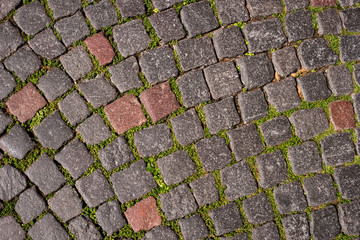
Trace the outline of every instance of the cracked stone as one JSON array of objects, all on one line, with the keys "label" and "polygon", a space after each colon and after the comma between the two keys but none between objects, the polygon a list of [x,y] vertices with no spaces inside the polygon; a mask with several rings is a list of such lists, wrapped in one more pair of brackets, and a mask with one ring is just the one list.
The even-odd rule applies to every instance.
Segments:
[{"label": "cracked stone", "polygon": [[76,125],[80,122],[86,119],[91,113],[91,112],[85,101],[76,90],[68,95],[63,99],[59,102],[59,108],[60,110],[65,116],[71,125],[75,126]]},{"label": "cracked stone", "polygon": [[316,142],[311,141],[307,141],[299,145],[290,147],[288,148],[288,152],[289,160],[291,164],[292,170],[296,175],[306,175],[310,173],[320,172],[322,169],[322,160],[318,150],[318,146],[317,146]]},{"label": "cracked stone", "polygon": [[20,174],[20,171],[8,164],[6,164],[1,168],[0,169],[0,179],[2,180],[0,183],[0,199],[3,201],[8,201],[12,199],[19,194],[24,190],[25,190],[27,183],[25,178],[21,172]]},{"label": "cracked stone", "polygon": [[234,201],[223,206],[217,208],[213,210],[209,211],[209,215],[213,222],[215,227],[216,233],[218,235],[222,235],[226,233],[234,231],[237,229],[241,228],[243,224],[239,209]]},{"label": "cracked stone", "polygon": [[281,215],[282,214],[288,214],[295,211],[298,212],[304,211],[307,207],[307,203],[300,181],[295,181],[293,182],[292,182],[280,185],[274,189],[274,197],[277,208]]},{"label": "cracked stone", "polygon": [[113,25],[114,25],[118,22],[117,15],[116,11],[112,3],[108,0],[103,0],[93,5],[90,5],[84,8],[84,11],[86,16],[89,20],[92,26],[97,30]]},{"label": "cracked stone", "polygon": [[94,114],[88,118],[77,127],[76,130],[82,137],[84,139],[85,143],[94,145],[95,144],[99,144],[99,143],[108,139],[112,136],[112,132],[111,131],[99,114]]},{"label": "cracked stone", "polygon": [[238,105],[239,105],[242,118],[244,121],[244,123],[249,123],[267,116],[269,107],[264,94],[261,89],[260,89],[252,91],[238,94]]},{"label": "cracked stone", "polygon": [[66,231],[62,226],[55,218],[51,213],[48,213],[44,216],[33,225],[28,232],[29,236],[33,239],[42,240],[53,239],[66,240],[70,239],[70,237]]},{"label": "cracked stone", "polygon": [[87,74],[92,70],[93,66],[93,64],[87,52],[83,46],[79,46],[74,48],[73,48],[68,52],[60,57],[60,60],[62,64],[66,71],[74,81],[78,80],[79,79],[83,76]]},{"label": "cracked stone", "polygon": [[333,166],[337,166],[341,165],[345,163],[349,163],[354,161],[355,153],[355,149],[353,141],[349,132],[344,133],[336,133],[325,137],[320,141],[322,153],[322,157],[326,165]]},{"label": "cracked stone", "polygon": [[[228,28],[221,28],[213,32],[213,41],[215,50],[217,55],[219,59],[227,58],[231,58],[236,57],[243,54],[247,51],[247,46],[245,43],[243,36],[239,27],[235,26]],[[222,0],[221,3],[223,2]]]},{"label": "cracked stone", "polygon": [[337,200],[336,192],[334,187],[333,184],[333,180],[331,176],[326,174],[316,174],[316,175],[312,177],[304,178],[303,183],[303,185],[309,206],[320,206],[320,205],[333,202]]},{"label": "cracked stone", "polygon": [[16,212],[20,217],[23,223],[28,223],[40,215],[47,207],[45,202],[41,195],[37,193],[35,187],[32,187],[23,192],[19,197],[19,198],[15,205],[15,210]]},{"label": "cracked stone", "polygon": [[207,204],[211,204],[219,200],[220,200],[219,193],[218,188],[217,190],[215,179],[213,175],[212,174],[208,174],[198,179],[191,182],[190,181],[190,186],[192,190],[194,196],[199,206],[200,207],[201,207]]},{"label": "cracked stone", "polygon": [[121,212],[121,208],[118,202],[119,201],[114,200],[114,201],[104,203],[98,208],[96,212],[96,216],[98,223],[101,227],[107,234],[109,236],[118,231],[126,225],[126,221]]}]

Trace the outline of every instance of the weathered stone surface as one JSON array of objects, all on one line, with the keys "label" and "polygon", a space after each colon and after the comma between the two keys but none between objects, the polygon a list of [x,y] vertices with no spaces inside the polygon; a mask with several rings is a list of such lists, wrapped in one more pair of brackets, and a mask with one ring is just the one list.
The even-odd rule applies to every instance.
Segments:
[{"label": "weathered stone surface", "polygon": [[22,193],[17,201],[15,205],[15,210],[17,214],[19,214],[20,217],[23,223],[27,223],[39,216],[46,208],[46,204],[44,200],[37,192],[35,188],[36,187],[32,187]]},{"label": "weathered stone surface", "polygon": [[204,221],[198,214],[192,216],[188,218],[184,218],[179,220],[179,225],[185,240],[196,239],[201,239],[206,237],[209,233]]},{"label": "weathered stone surface", "polygon": [[112,3],[108,0],[103,0],[99,2],[99,3],[85,7],[84,10],[86,16],[90,21],[91,25],[97,30],[116,24],[118,22],[117,15],[116,11]]},{"label": "weathered stone surface", "polygon": [[113,49],[108,39],[105,37],[103,32],[100,32],[88,38],[84,41],[87,46],[87,47],[91,53],[95,56],[101,66],[107,65],[108,63],[112,62],[112,61],[115,56],[114,50]]},{"label": "weathered stone surface", "polygon": [[[9,72],[5,70],[3,65],[4,64],[0,63],[0,87],[1,85],[0,92],[0,101],[7,97],[15,88],[16,84],[14,77]],[[1,130],[1,126],[0,128]]]},{"label": "weathered stone surface", "polygon": [[348,203],[342,204],[339,205],[339,218],[342,229],[342,231],[346,234],[350,236],[359,235],[360,233],[360,202],[358,201],[353,201],[352,203]]},{"label": "weathered stone surface", "polygon": [[101,234],[100,233],[96,228],[96,227],[93,222],[92,222],[88,216],[79,216],[69,222],[68,227],[70,232],[79,240],[89,240],[87,239],[96,240],[101,240],[102,238]]},{"label": "weathered stone surface", "polygon": [[88,55],[87,51],[85,50],[83,46],[79,46],[74,48],[73,48],[68,52],[60,57],[60,60],[62,64],[66,71],[74,81],[78,80],[79,79],[83,76],[87,74],[92,70],[93,66],[91,59]]},{"label": "weathered stone surface", "polygon": [[265,224],[254,228],[252,231],[252,239],[255,240],[270,239],[275,240],[279,240],[280,238],[279,232],[277,227],[275,223],[272,221],[270,222]]},{"label": "weathered stone surface", "polygon": [[57,98],[64,94],[73,86],[73,82],[70,78],[65,72],[58,68],[51,68],[47,73],[47,74],[39,79],[38,87],[45,95],[48,101],[53,101]]},{"label": "weathered stone surface", "polygon": [[101,142],[106,140],[111,137],[112,133],[109,128],[99,114],[94,114],[88,118],[77,127],[76,130],[82,137],[87,144],[98,144]]},{"label": "weathered stone surface", "polygon": [[331,6],[335,6],[336,4],[336,0],[310,0],[311,2],[311,6],[314,7],[318,7]]},{"label": "weathered stone surface", "polygon": [[269,109],[267,101],[266,102],[265,96],[261,89],[260,89],[252,91],[238,94],[238,104],[240,108],[241,115],[244,122],[245,123],[249,123],[256,120],[260,119],[264,117],[268,114],[268,109]]},{"label": "weathered stone surface", "polygon": [[354,144],[352,140],[350,132],[345,133],[337,133],[327,136],[320,141],[322,153],[322,157],[326,165],[334,166],[338,166],[349,162],[353,162],[355,155],[355,149]]},{"label": "weathered stone surface", "polygon": [[353,107],[352,103],[353,102],[344,100],[342,101],[338,101],[330,103],[329,107],[330,113],[330,119],[332,123],[337,131],[345,129],[351,129],[355,128],[355,119]]},{"label": "weathered stone surface", "polygon": [[315,238],[313,239],[322,240],[333,239],[337,237],[339,234],[341,230],[340,224],[338,218],[336,207],[334,205],[330,205],[322,209],[313,211],[311,215],[310,227],[311,233],[311,235]]},{"label": "weathered stone surface", "polygon": [[340,34],[342,29],[342,25],[341,20],[338,13],[336,9],[329,9],[322,12],[319,12],[317,16],[317,20],[319,25],[319,29],[318,30],[321,35],[334,34]]},{"label": "weathered stone surface", "polygon": [[344,28],[348,31],[351,32],[360,32],[360,23],[359,25],[360,17],[360,9],[358,8],[351,8],[343,10],[340,12],[340,16],[342,20]]},{"label": "weathered stone surface", "polygon": [[[228,28],[221,28],[213,32],[213,36],[214,46],[217,56],[221,59],[226,58],[232,58],[243,54],[247,51],[247,47],[244,40],[243,36],[239,27],[235,26]],[[221,1],[221,3],[223,2],[227,2],[225,1]]]},{"label": "weathered stone surface", "polygon": [[21,193],[26,187],[27,183],[25,177],[16,169],[10,165],[9,164],[5,164],[1,169],[0,167],[0,199],[3,201],[8,201],[12,199],[17,195]]},{"label": "weathered stone surface", "polygon": [[112,201],[104,203],[98,208],[96,212],[96,216],[98,223],[101,227],[107,234],[109,236],[118,231],[126,225],[126,221],[121,212],[121,208],[117,200]]},{"label": "weathered stone surface", "polygon": [[282,76],[287,76],[298,71],[301,67],[300,63],[297,57],[296,52],[294,47],[284,47],[286,48],[279,49],[272,53],[272,61],[274,65],[275,69],[275,71],[281,75]]},{"label": "weathered stone surface", "polygon": [[344,65],[339,65],[341,66],[330,67],[330,68],[326,70],[327,80],[328,78],[329,87],[335,96],[338,96],[347,95],[353,92],[354,88],[353,87],[352,77],[350,72],[346,66]]},{"label": "weathered stone surface", "polygon": [[6,17],[11,11],[12,10],[22,1],[20,0],[5,0],[0,3],[0,20]]},{"label": "weathered stone surface", "polygon": [[360,64],[356,64],[355,66],[354,64],[353,76],[355,81],[357,85],[360,85]]},{"label": "weathered stone surface", "polygon": [[337,200],[336,192],[334,187],[333,184],[333,180],[331,176],[326,174],[316,174],[316,175],[312,177],[304,178],[303,183],[303,185],[309,206],[318,206],[327,203],[333,202]]},{"label": "weathered stone surface", "polygon": [[311,73],[297,79],[302,95],[303,95],[305,100],[309,102],[313,102],[325,99],[331,96],[331,92],[328,87],[325,75],[321,72],[314,72],[316,73]]},{"label": "weathered stone surface", "polygon": [[23,230],[21,226],[15,219],[12,215],[8,215],[0,218],[0,234],[2,238],[3,239],[22,240],[26,238],[26,234],[24,230]]},{"label": "weathered stone surface", "polygon": [[284,229],[286,238],[289,239],[298,240],[303,239],[301,240],[306,240],[310,238],[309,230],[309,226],[306,213],[302,213],[300,214],[296,214],[290,215],[282,219]]},{"label": "weathered stone surface", "polygon": [[[24,41],[20,33],[19,29],[14,26],[9,22],[11,21],[7,21],[1,24],[0,25],[0,40],[2,44],[0,46],[0,60],[2,60],[16,50]],[[1,11],[3,10],[2,6],[1,8],[0,6]],[[14,2],[18,0],[13,1]]]},{"label": "weathered stone surface", "polygon": [[5,113],[1,110],[0,111],[0,133],[1,135],[12,122],[13,122],[12,118]]},{"label": "weathered stone surface", "polygon": [[209,211],[209,215],[213,222],[214,222],[216,233],[218,235],[222,235],[226,233],[231,232],[239,228],[243,225],[242,219],[240,215],[240,212],[235,202],[232,202],[228,204],[217,208],[213,210]]},{"label": "weathered stone surface", "polygon": [[250,19],[249,14],[249,13],[246,7],[245,0],[216,0],[215,2],[218,14],[221,21],[223,25],[227,25],[238,22],[245,22],[249,20]]},{"label": "weathered stone surface", "polygon": [[71,15],[73,15],[77,10],[81,8],[81,0],[49,0],[48,2],[49,6],[52,11],[54,18],[57,19]]},{"label": "weathered stone surface", "polygon": [[160,10],[161,10],[171,7],[171,6],[177,4],[175,3],[179,3],[183,1],[181,0],[153,0],[152,2],[154,7]]},{"label": "weathered stone surface", "polygon": [[219,200],[220,199],[219,194],[219,192],[216,186],[215,178],[212,174],[208,174],[198,179],[191,182],[190,181],[190,186],[192,190],[194,196],[199,206],[200,207],[201,207],[207,204],[211,204]]},{"label": "weathered stone surface", "polygon": [[283,1],[285,5],[287,13],[288,12],[295,10],[301,9],[303,8],[307,8],[309,5],[309,0],[299,0],[295,1],[291,0],[283,0]]},{"label": "weathered stone surface", "polygon": [[48,213],[44,216],[33,225],[28,232],[29,236],[33,239],[42,240],[55,239],[62,240],[66,240],[70,239],[70,237],[62,226],[55,218],[51,213]]},{"label": "weathered stone surface", "polygon": [[279,116],[281,117],[274,118],[261,124],[259,127],[261,131],[267,145],[271,147],[272,146],[281,144],[291,139],[293,135],[291,129],[290,123],[287,117],[285,116]]},{"label": "weathered stone surface", "polygon": [[51,29],[46,29],[38,34],[32,39],[28,42],[33,51],[39,55],[45,58],[49,59],[53,59],[59,56],[65,52],[66,50],[65,46],[58,40]]},{"label": "weathered stone surface", "polygon": [[278,211],[282,214],[287,214],[295,211],[300,212],[298,211],[303,211],[305,210],[307,206],[307,202],[305,198],[304,194],[300,181],[294,181],[296,182],[285,183],[287,184],[280,185],[274,189],[274,196]]},{"label": "weathered stone surface", "polygon": [[288,149],[288,153],[289,161],[290,161],[293,173],[297,175],[307,175],[305,174],[311,173],[318,172],[322,170],[322,160],[318,150],[318,146],[317,146],[316,142],[311,141],[307,141],[299,145],[290,147]]},{"label": "weathered stone surface", "polygon": [[164,226],[164,225],[155,228],[145,234],[145,238],[144,236],[143,240],[177,240],[178,238],[174,231],[172,230],[167,226]]},{"label": "weathered stone surface", "polygon": [[360,195],[360,169],[359,165],[353,164],[355,165],[339,167],[335,169],[334,177],[338,185],[341,195],[342,193],[342,198],[347,199],[354,199],[359,197]]},{"label": "weathered stone surface", "polygon": [[119,9],[122,18],[133,17],[134,17],[137,15],[141,15],[145,14],[145,10],[144,1],[142,0],[117,0],[116,3],[116,4]]},{"label": "weathered stone surface", "polygon": [[301,10],[288,14],[285,18],[285,30],[287,34],[289,42],[293,42],[309,38],[312,38],[315,32],[315,31],[312,25],[312,17],[309,11],[305,10]]},{"label": "weathered stone surface", "polygon": [[283,8],[281,2],[278,0],[248,0],[248,6],[251,16],[251,17],[255,17],[266,16],[281,12]]},{"label": "weathered stone surface", "polygon": [[355,61],[359,61],[360,59],[360,36],[358,35],[342,35],[340,39],[340,60],[341,58],[342,62]]},{"label": "weathered stone surface", "polygon": [[91,113],[91,112],[85,101],[76,90],[68,95],[63,99],[59,102],[59,108],[60,110],[65,116],[71,125],[75,126],[76,125],[80,122],[87,118]]},{"label": "weathered stone surface", "polygon": [[274,219],[274,215],[272,207],[265,193],[260,193],[243,201],[243,205],[244,211],[249,222],[255,225],[264,223],[270,221]]},{"label": "weathered stone surface", "polygon": [[360,118],[360,94],[358,93],[354,93],[350,96],[352,96],[353,104],[354,111],[357,116],[358,121]]}]

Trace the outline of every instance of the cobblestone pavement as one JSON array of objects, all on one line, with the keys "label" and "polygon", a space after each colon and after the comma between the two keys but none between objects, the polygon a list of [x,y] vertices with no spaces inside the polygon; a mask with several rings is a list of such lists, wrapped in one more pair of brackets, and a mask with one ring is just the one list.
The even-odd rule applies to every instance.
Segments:
[{"label": "cobblestone pavement", "polygon": [[211,239],[224,240],[271,240],[282,239],[303,240],[360,239],[360,65],[360,0],[59,0],[0,0],[0,240],[106,239],[183,240]]}]

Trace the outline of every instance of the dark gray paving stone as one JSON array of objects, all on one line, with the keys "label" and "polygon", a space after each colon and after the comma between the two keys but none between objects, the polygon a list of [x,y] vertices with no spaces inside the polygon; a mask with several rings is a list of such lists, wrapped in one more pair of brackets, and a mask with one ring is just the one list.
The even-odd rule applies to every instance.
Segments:
[{"label": "dark gray paving stone", "polygon": [[252,91],[238,94],[238,104],[240,108],[241,115],[244,122],[245,123],[249,123],[267,116],[269,107],[264,94],[261,89],[259,89]]},{"label": "dark gray paving stone", "polygon": [[[243,31],[248,42],[248,46],[249,52],[253,53],[257,53],[266,51],[280,47],[283,44],[287,41],[287,39],[283,31],[282,22],[277,18],[272,18],[272,19],[261,21],[249,23],[244,26]],[[263,7],[267,4],[262,4]],[[268,2],[274,0],[267,0]],[[250,10],[251,13],[251,7]]]},{"label": "dark gray paving stone", "polygon": [[25,172],[30,181],[37,185],[41,192],[45,195],[47,195],[59,189],[66,181],[65,177],[61,173],[57,167],[52,159],[46,154],[42,154]]},{"label": "dark gray paving stone", "polygon": [[217,55],[219,59],[227,58],[231,58],[236,57],[243,54],[248,50],[241,32],[240,28],[236,26],[232,26],[234,27],[226,28],[221,28],[213,32],[213,37],[214,47]]},{"label": "dark gray paving stone", "polygon": [[117,6],[120,12],[122,18],[133,17],[138,16],[136,15],[141,15],[145,14],[145,10],[144,1],[142,0],[117,0],[116,3]]},{"label": "dark gray paving stone", "polygon": [[213,222],[215,227],[216,233],[219,236],[229,232],[231,232],[237,229],[242,227],[243,224],[239,209],[238,208],[235,202],[231,202],[231,203],[225,205],[217,208],[213,210],[209,211],[209,215]]},{"label": "dark gray paving stone", "polygon": [[213,64],[217,62],[216,56],[210,37],[206,36],[201,38],[191,39],[186,39],[181,41],[176,45],[174,47],[178,56],[182,70],[187,71],[201,66],[205,66]]},{"label": "dark gray paving stone", "polygon": [[288,153],[289,161],[290,161],[293,173],[297,175],[305,175],[309,173],[313,173],[318,172],[322,170],[322,160],[318,150],[318,147],[316,143],[317,142],[309,141],[296,146],[289,147],[288,149]]},{"label": "dark gray paving stone", "polygon": [[241,80],[247,89],[251,89],[255,88],[260,87],[270,82],[274,79],[275,73],[271,62],[266,54],[257,54],[259,55],[243,57],[236,60],[236,64],[240,67]]},{"label": "dark gray paving stone", "polygon": [[323,132],[329,128],[329,123],[326,114],[322,108],[316,108],[310,109],[299,110],[292,114],[290,118],[290,122],[294,125],[295,129],[295,134],[303,141],[309,140]]},{"label": "dark gray paving stone", "polygon": [[181,0],[152,0],[153,6],[157,9],[162,10],[170,7],[176,4],[177,3],[179,3],[183,1]]},{"label": "dark gray paving stone", "polygon": [[118,231],[125,226],[126,222],[125,218],[122,216],[121,212],[121,208],[117,200],[112,201],[104,203],[98,208],[96,212],[96,216],[98,223],[101,227],[107,234],[109,236]]},{"label": "dark gray paving stone", "polygon": [[226,197],[230,201],[232,201],[245,196],[253,194],[257,190],[257,186],[256,181],[250,170],[248,163],[245,161],[241,161],[241,162],[225,168],[220,172],[221,176],[221,180],[222,184],[226,186],[226,188],[224,192]]},{"label": "dark gray paving stone", "polygon": [[245,0],[216,0],[215,2],[220,21],[221,21],[223,25],[227,25],[238,22],[245,22],[249,20],[250,19],[248,9],[247,11]]},{"label": "dark gray paving stone", "polygon": [[109,128],[99,114],[94,114],[88,118],[77,127],[76,130],[82,137],[86,144],[98,144],[101,142],[106,140],[111,137],[112,133]]},{"label": "dark gray paving stone", "polygon": [[170,47],[164,46],[166,47],[158,47],[142,53],[139,62],[141,69],[149,83],[152,84],[165,81],[178,75],[178,71],[174,57],[174,52]]},{"label": "dark gray paving stone", "polygon": [[15,168],[8,164],[6,164],[1,168],[0,169],[0,177],[2,180],[0,184],[0,199],[3,201],[8,201],[12,199],[17,195],[21,193],[26,187],[27,183],[25,177]]},{"label": "dark gray paving stone", "polygon": [[233,97],[229,97],[220,101],[213,103],[205,105],[203,108],[206,120],[206,124],[211,134],[216,134],[221,130],[228,129],[235,125],[240,123],[241,120],[236,108]]},{"label": "dark gray paving stone", "polygon": [[328,87],[326,78],[323,72],[314,72],[316,73],[311,73],[297,79],[301,92],[304,97],[305,100],[309,102],[313,102],[325,99],[331,96],[331,92],[329,88]]},{"label": "dark gray paving stone", "polygon": [[354,199],[359,197],[360,195],[360,169],[359,165],[353,164],[355,165],[339,167],[335,169],[334,177],[338,185],[341,195],[342,193],[342,198],[347,199]]},{"label": "dark gray paving stone", "polygon": [[209,101],[210,99],[210,92],[206,83],[205,80],[202,70],[195,70],[190,72],[186,73],[180,77],[176,81],[182,97],[184,106],[188,108],[193,107],[203,102]]},{"label": "dark gray paving stone", "polygon": [[70,78],[65,72],[58,68],[53,68],[48,71],[46,75],[40,78],[38,83],[37,85],[39,88],[45,95],[48,101],[53,101],[57,98],[64,94],[73,86],[73,82]]},{"label": "dark gray paving stone", "polygon": [[37,193],[35,187],[32,187],[23,192],[19,197],[15,205],[15,210],[16,212],[20,217],[23,223],[27,223],[39,216],[46,208],[46,204],[44,200],[41,196],[41,195]]},{"label": "dark gray paving stone", "polygon": [[260,193],[243,201],[243,205],[244,211],[249,222],[255,225],[264,223],[270,221],[274,219],[274,215],[272,207],[265,193]]},{"label": "dark gray paving stone", "polygon": [[338,13],[336,9],[329,9],[322,12],[319,12],[317,16],[318,26],[319,24],[318,32],[319,30],[320,35],[335,34],[340,34],[342,29],[342,25],[341,20]]},{"label": "dark gray paving stone", "polygon": [[[148,18],[156,33],[162,42],[163,43],[165,44],[173,40],[179,40],[185,37],[186,34],[183,26],[178,15],[175,10],[176,9],[171,8],[171,9],[154,14],[148,17]],[[154,0],[153,3],[155,5]]]},{"label": "dark gray paving stone", "polygon": [[64,18],[56,22],[54,26],[57,32],[60,34],[62,41],[65,45],[67,47],[71,46],[73,42],[77,41],[84,38],[86,36],[90,34],[90,32],[89,28],[81,11],[78,12],[70,17]]},{"label": "dark gray paving stone", "polygon": [[198,156],[202,163],[203,167],[205,171],[214,171],[220,169],[224,167],[231,162],[232,157],[230,150],[226,144],[225,139],[217,136],[213,136],[210,138],[205,138],[196,143],[195,146]]},{"label": "dark gray paving stone", "polygon": [[352,203],[348,203],[342,204],[339,205],[339,218],[342,229],[342,231],[346,234],[350,236],[359,235],[360,233],[360,201],[353,201]]},{"label": "dark gray paving stone", "polygon": [[0,60],[2,60],[16,50],[24,41],[20,33],[19,29],[14,26],[9,22],[11,21],[7,21],[1,24],[0,25],[0,40],[2,44],[0,46]]},{"label": "dark gray paving stone", "polygon": [[89,240],[87,239],[96,240],[101,240],[102,238],[101,234],[100,233],[96,228],[95,224],[92,222],[88,216],[79,216],[69,222],[68,227],[70,232],[79,240]]},{"label": "dark gray paving stone", "polygon": [[355,154],[355,150],[354,143],[349,132],[344,133],[336,133],[325,137],[320,141],[322,153],[322,157],[326,165],[333,166],[337,166],[341,165],[345,163],[349,163],[354,161]]},{"label": "dark gray paving stone", "polygon": [[263,123],[259,126],[266,143],[269,147],[281,144],[291,139],[293,135],[292,132],[290,123],[287,117],[285,116],[279,116],[281,117],[274,118]]},{"label": "dark gray paving stone", "polygon": [[48,203],[51,210],[64,222],[66,222],[82,213],[82,202],[77,192],[70,185],[66,185],[65,187],[56,192],[54,196],[48,200]]},{"label": "dark gray paving stone", "polygon": [[318,206],[326,203],[330,203],[336,201],[337,199],[336,193],[335,189],[333,185],[333,180],[331,176],[326,174],[316,174],[316,175],[312,177],[304,178],[303,183],[303,185],[309,206]]},{"label": "dark gray paving stone", "polygon": [[337,96],[348,95],[352,93],[354,89],[353,84],[352,77],[351,73],[345,65],[339,65],[341,66],[336,66],[328,68],[326,71],[328,81],[330,90],[332,91],[335,96]]},{"label": "dark gray paving stone", "polygon": [[310,238],[309,229],[309,224],[308,222],[306,213],[302,213],[300,214],[296,214],[290,215],[282,219],[282,221],[286,238],[287,239],[292,240],[290,239],[297,240],[306,240]]},{"label": "dark gray paving stone", "polygon": [[109,183],[101,171],[101,170],[97,169],[89,175],[82,178],[76,181],[75,185],[77,190],[78,190],[86,204],[90,207],[95,207],[106,201],[114,196]]},{"label": "dark gray paving stone", "polygon": [[323,67],[334,64],[338,61],[338,55],[327,45],[326,41],[322,38],[316,38],[314,39],[306,40],[301,43],[298,49],[298,53],[302,66],[309,70]]},{"label": "dark gray paving stone", "polygon": [[219,200],[220,200],[219,193],[218,188],[217,190],[215,179],[213,175],[212,174],[208,174],[196,180],[190,182],[190,186],[192,190],[194,196],[199,206],[200,207],[201,207],[207,204],[211,204]]},{"label": "dark gray paving stone", "polygon": [[60,110],[65,116],[71,125],[76,125],[80,122],[84,120],[88,116],[92,113],[91,112],[85,101],[79,94],[76,90],[68,95],[62,100],[59,103],[59,108]]},{"label": "dark gray paving stone", "polygon": [[280,239],[279,231],[275,223],[273,221],[263,225],[253,228],[252,233],[252,239],[255,240],[260,240],[267,239],[276,240]]},{"label": "dark gray paving stone", "polygon": [[26,234],[24,230],[23,230],[21,226],[15,219],[12,215],[8,215],[0,218],[0,234],[3,239],[22,240],[26,238]]},{"label": "dark gray paving stone", "polygon": [[159,195],[160,200],[161,204],[161,208],[165,215],[168,221],[185,217],[186,216],[197,210],[198,207],[192,194],[190,189],[187,184],[182,184],[169,192]]},{"label": "dark gray paving stone", "polygon": [[236,235],[233,237],[220,237],[220,240],[249,240],[248,234],[246,233],[243,233]]},{"label": "dark gray paving stone", "polygon": [[174,231],[172,230],[167,226],[163,225],[164,226],[161,226],[154,228],[145,234],[145,237],[141,240],[177,240],[178,238]]},{"label": "dark gray paving stone", "polygon": [[340,224],[338,218],[336,207],[334,205],[330,205],[322,209],[313,211],[311,214],[311,218],[310,225],[311,234],[315,240],[320,240],[335,239],[339,234],[341,230]]},{"label": "dark gray paving stone", "polygon": [[273,14],[282,12],[283,8],[282,4],[281,4],[280,0],[249,0],[247,1],[248,7],[252,18],[253,17],[268,16]]},{"label": "dark gray paving stone", "polygon": [[284,3],[286,8],[286,11],[290,12],[291,11],[300,9],[305,8],[307,8],[309,5],[309,0],[299,0],[295,1],[291,0],[283,0]]},{"label": "dark gray paving stone", "polygon": [[73,138],[74,134],[72,130],[68,127],[61,117],[60,112],[56,111],[47,117],[38,125],[37,125],[32,129],[41,144],[44,148],[58,149],[66,142]]},{"label": "dark gray paving stone", "polygon": [[41,68],[41,61],[39,57],[27,46],[24,46],[19,49],[12,55],[5,60],[4,63],[5,67],[9,70],[15,72],[16,76],[20,78],[20,80],[25,81],[29,76],[37,71]]},{"label": "dark gray paving stone", "polygon": [[207,228],[203,219],[198,214],[187,218],[180,219],[178,223],[180,227],[183,236],[185,240],[198,239],[202,239],[208,236],[209,232]]},{"label": "dark gray paving stone", "polygon": [[281,151],[277,149],[277,151],[271,153],[259,155],[256,159],[256,163],[258,167],[259,177],[259,185],[263,188],[271,188],[278,184],[287,180],[288,179],[287,172],[287,168],[285,160],[283,155]]},{"label": "dark gray paving stone", "polygon": [[[188,145],[204,137],[204,131],[198,116],[195,110],[191,109],[178,116],[171,119],[170,120],[172,127],[173,131],[178,142],[183,146]],[[191,134],[188,133],[191,132]]]},{"label": "dark gray paving stone", "polygon": [[91,25],[97,30],[113,25],[114,25],[118,22],[117,15],[116,11],[113,4],[108,0],[103,0],[99,2],[99,3],[85,7],[84,10],[86,16],[90,21]]},{"label": "dark gray paving stone", "polygon": [[52,11],[53,15],[54,18],[57,19],[68,16],[72,15],[78,10],[81,8],[81,0],[49,0],[48,2],[49,6]]},{"label": "dark gray paving stone", "polygon": [[22,0],[5,0],[1,2],[0,9],[0,20],[6,17],[21,1]]},{"label": "dark gray paving stone", "polygon": [[125,58],[129,56],[140,52],[146,49],[151,40],[148,34],[147,34],[142,20],[137,19],[120,25],[115,26],[113,30],[114,39],[117,45],[117,47],[121,55]]},{"label": "dark gray paving stone", "polygon": [[356,64],[355,66],[354,64],[353,76],[355,81],[357,85],[360,85],[360,64]]},{"label": "dark gray paving stone", "polygon": [[346,6],[351,6],[356,4],[354,3],[359,3],[359,0],[339,0],[341,6],[345,7]]},{"label": "dark gray paving stone", "polygon": [[214,99],[218,99],[226,97],[233,95],[241,90],[242,88],[239,75],[233,61],[229,61],[227,62],[222,62],[209,66],[204,69],[204,74],[212,96]]},{"label": "dark gray paving stone", "polygon": [[298,71],[301,67],[300,62],[297,57],[296,52],[294,47],[284,47],[286,48],[279,49],[272,53],[272,61],[274,65],[275,69],[276,72],[282,76],[287,76]]},{"label": "dark gray paving stone", "polygon": [[309,11],[305,10],[298,10],[298,11],[288,14],[285,18],[285,30],[287,34],[289,42],[293,42],[309,38],[312,38],[315,32],[315,31],[312,25],[312,17]]},{"label": "dark gray paving stone", "polygon": [[264,147],[261,140],[260,136],[255,124],[248,124],[229,131],[228,130],[227,134],[230,140],[230,146],[235,155],[237,161],[239,161],[245,158],[253,156],[258,154],[262,151]]},{"label": "dark gray paving stone", "polygon": [[282,214],[287,214],[296,211],[296,212],[303,211],[307,208],[307,203],[300,181],[294,181],[296,182],[292,182],[280,185],[274,189],[274,197],[277,208],[281,215]]},{"label": "dark gray paving stone", "polygon": [[33,225],[28,232],[29,236],[33,239],[40,240],[46,240],[50,239],[67,240],[71,238],[62,226],[55,218],[51,213],[48,213],[44,216]]},{"label": "dark gray paving stone", "polygon": [[0,134],[2,134],[9,125],[13,122],[12,118],[5,113],[1,110],[0,111]]},{"label": "dark gray paving stone", "polygon": [[48,59],[52,59],[56,58],[64,53],[66,50],[65,46],[57,39],[53,32],[51,28],[49,28],[39,33],[32,39],[29,42],[30,47],[32,48],[34,52],[43,57]]},{"label": "dark gray paving stone", "polygon": [[359,25],[360,19],[360,9],[358,8],[351,8],[343,10],[340,12],[340,16],[342,20],[344,28],[348,31],[351,32],[360,32],[360,23]]},{"label": "dark gray paving stone", "polygon": [[126,203],[126,202],[140,198],[144,195],[152,190],[157,187],[157,184],[153,177],[151,173],[146,170],[146,166],[145,161],[141,160],[134,163],[128,168],[122,171],[117,172],[111,175],[110,179],[113,185],[116,196],[117,194],[118,200],[122,203]]},{"label": "dark gray paving stone", "polygon": [[[15,88],[16,84],[14,77],[7,71],[4,68],[3,64],[1,62],[0,64],[0,101],[7,97]],[[1,129],[2,127],[0,125],[0,132],[1,134]],[[1,25],[0,27],[1,29]]]},{"label": "dark gray paving stone", "polygon": [[174,144],[170,131],[166,123],[155,125],[139,131],[134,134],[134,143],[139,153],[143,157],[148,157],[156,155],[167,150],[171,148]]},{"label": "dark gray paving stone", "polygon": [[202,2],[197,2],[184,6],[181,10],[180,14],[181,20],[185,27],[190,37],[195,37],[196,35],[205,33],[215,29],[219,27],[219,23],[208,1],[200,1]]},{"label": "dark gray paving stone", "polygon": [[77,80],[87,74],[92,70],[93,66],[91,59],[86,51],[83,46],[80,46],[73,48],[68,52],[60,57],[60,60],[65,70],[75,82]]},{"label": "dark gray paving stone", "polygon": [[28,35],[34,35],[44,29],[47,25],[51,23],[51,19],[47,15],[45,7],[38,1],[35,1],[31,3],[23,6],[16,10],[16,14],[14,15],[14,19],[16,23],[22,31],[23,31]]},{"label": "dark gray paving stone", "polygon": [[360,36],[356,35],[342,35],[340,39],[340,60],[341,58],[342,62],[355,61],[359,61],[360,59]]},{"label": "dark gray paving stone", "polygon": [[10,156],[19,159],[23,159],[29,151],[33,149],[35,146],[35,144],[31,139],[27,133],[20,125],[16,124],[11,128],[10,132],[0,138],[0,148]]}]

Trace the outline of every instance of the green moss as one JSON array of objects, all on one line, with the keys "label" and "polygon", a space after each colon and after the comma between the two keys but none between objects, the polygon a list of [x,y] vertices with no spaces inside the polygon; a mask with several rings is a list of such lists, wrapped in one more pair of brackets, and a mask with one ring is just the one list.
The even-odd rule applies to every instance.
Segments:
[{"label": "green moss", "polygon": [[339,36],[330,34],[324,36],[325,40],[326,40],[333,51],[339,55],[340,55],[340,40]]}]

